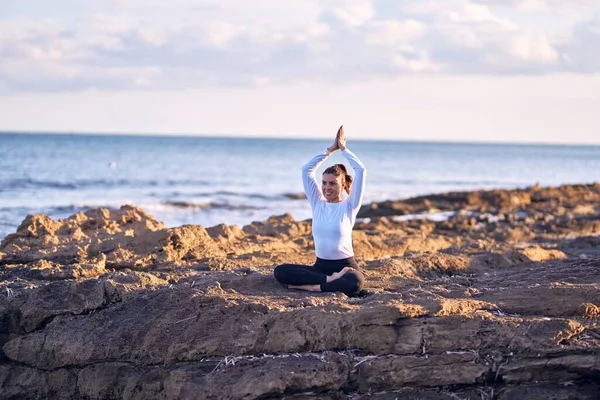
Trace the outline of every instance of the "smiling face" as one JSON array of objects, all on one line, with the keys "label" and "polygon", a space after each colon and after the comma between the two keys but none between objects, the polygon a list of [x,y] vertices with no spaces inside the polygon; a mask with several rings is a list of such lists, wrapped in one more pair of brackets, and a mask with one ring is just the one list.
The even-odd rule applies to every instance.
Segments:
[{"label": "smiling face", "polygon": [[333,174],[322,174],[322,190],[323,194],[328,202],[337,202],[341,201],[342,181],[341,183],[342,176],[337,176]]}]

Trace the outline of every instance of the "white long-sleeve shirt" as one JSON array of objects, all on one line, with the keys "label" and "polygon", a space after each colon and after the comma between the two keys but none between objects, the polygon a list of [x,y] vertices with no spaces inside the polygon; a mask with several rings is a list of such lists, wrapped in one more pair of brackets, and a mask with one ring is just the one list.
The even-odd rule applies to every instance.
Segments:
[{"label": "white long-sleeve shirt", "polygon": [[316,170],[322,162],[328,158],[330,153],[326,151],[312,158],[302,169],[303,182],[304,190],[309,201],[313,212],[312,230],[315,246],[315,253],[318,258],[329,260],[336,260],[354,257],[352,242],[352,230],[356,220],[356,216],[362,204],[366,172],[365,167],[353,153],[347,148],[341,152],[349,162],[355,172],[350,194],[347,198],[338,203],[328,203],[322,193],[321,188],[315,176]]}]

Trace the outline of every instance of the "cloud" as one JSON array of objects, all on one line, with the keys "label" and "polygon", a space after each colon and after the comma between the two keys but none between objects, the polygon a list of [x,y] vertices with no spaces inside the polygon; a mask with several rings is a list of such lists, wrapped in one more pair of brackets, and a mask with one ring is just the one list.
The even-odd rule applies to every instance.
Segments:
[{"label": "cloud", "polygon": [[549,7],[548,0],[475,0],[477,3],[489,6],[496,6],[508,8],[516,8],[520,10],[527,11],[546,11]]},{"label": "cloud", "polygon": [[374,12],[372,1],[368,0],[362,0],[356,1],[348,3],[343,7],[335,7],[330,12],[345,25],[351,27],[358,27],[364,25],[375,16],[375,10]]},{"label": "cloud", "polygon": [[558,58],[558,54],[556,50],[549,41],[548,38],[542,35],[516,35],[508,44],[507,49],[507,53],[521,60],[545,63],[554,63]]},{"label": "cloud", "polygon": [[420,52],[414,57],[407,57],[404,55],[400,54],[395,57],[395,61],[397,66],[402,70],[410,72],[438,72],[443,71],[444,67],[431,61],[429,55],[424,52]]},{"label": "cloud", "polygon": [[392,46],[404,45],[408,44],[413,40],[417,38],[422,37],[426,30],[425,24],[412,19],[408,19],[403,21],[393,20],[384,20],[380,22],[379,21],[372,24],[372,28],[365,33],[364,43],[367,45]]},{"label": "cloud", "polygon": [[[240,0],[174,0],[168,7],[158,0],[119,0],[109,3],[92,0],[86,10],[62,18],[56,15],[28,17],[26,12],[0,20],[0,89],[4,92],[37,91],[77,91],[95,88],[152,90],[226,86],[249,86],[299,82],[358,82],[380,77],[393,77],[405,74],[543,74],[562,71],[592,73],[600,71],[600,57],[596,50],[600,44],[599,16],[590,20],[588,15],[595,2],[585,0],[577,5],[561,0],[348,0],[309,0],[291,5],[274,0],[264,0],[257,7]],[[558,30],[527,22],[539,12],[550,13],[569,10],[575,22]],[[517,10],[510,13],[498,12],[499,8]]]},{"label": "cloud", "polygon": [[558,48],[565,54],[566,61],[570,70],[585,73],[594,73],[598,72],[600,64],[600,51],[597,50],[600,48],[600,12],[593,19],[578,24],[574,27],[568,40]]},{"label": "cloud", "polygon": [[575,9],[586,9],[590,7],[598,7],[598,0],[580,0],[576,1],[568,0],[474,0],[475,3],[491,6],[495,6],[507,8],[515,8],[528,11],[548,11],[559,8],[564,8],[572,10]]}]

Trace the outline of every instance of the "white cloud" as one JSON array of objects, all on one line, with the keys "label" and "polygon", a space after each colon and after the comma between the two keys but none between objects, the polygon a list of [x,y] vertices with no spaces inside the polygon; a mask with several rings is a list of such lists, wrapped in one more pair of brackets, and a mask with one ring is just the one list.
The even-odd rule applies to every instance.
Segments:
[{"label": "white cloud", "polygon": [[101,32],[105,34],[121,34],[129,32],[139,27],[139,21],[133,17],[123,16],[118,16],[106,14],[92,14],[81,19],[81,20],[78,24],[78,29],[84,31]]},{"label": "white cloud", "polygon": [[522,10],[529,11],[547,11],[548,7],[547,3],[542,0],[525,0],[518,4],[518,8]]},{"label": "white cloud", "polygon": [[138,88],[151,88],[155,79],[161,74],[161,70],[158,68],[143,68],[145,69],[124,71],[126,76],[132,76],[134,86]]},{"label": "white cloud", "polygon": [[542,35],[518,35],[509,42],[508,49],[508,53],[520,59],[528,61],[553,63],[558,59],[558,53],[549,42],[548,38]]},{"label": "white cloud", "polygon": [[167,40],[165,32],[151,28],[141,28],[138,33],[141,40],[149,44],[156,46],[161,46],[165,44]]},{"label": "white cloud", "polygon": [[243,26],[236,25],[229,23],[210,23],[203,27],[203,40],[204,42],[217,47],[226,47],[232,40],[241,35],[245,31]]},{"label": "white cloud", "polygon": [[426,53],[420,53],[413,58],[409,58],[405,55],[400,54],[396,56],[394,60],[396,64],[401,70],[409,72],[438,72],[443,70],[442,66],[435,63],[431,61]]},{"label": "white cloud", "polygon": [[570,70],[579,72],[590,73],[598,72],[600,64],[600,51],[597,50],[600,48],[600,13],[590,20],[580,23],[574,27],[569,38],[558,47],[565,55],[567,65]]},{"label": "white cloud", "polygon": [[549,9],[548,0],[475,0],[477,3],[495,6],[504,7],[513,7],[523,11],[546,11]]},{"label": "white cloud", "polygon": [[372,1],[368,0],[357,1],[355,0],[344,7],[337,7],[332,10],[332,13],[342,22],[351,27],[357,27],[363,25],[375,16]]},{"label": "white cloud", "polygon": [[481,49],[485,47],[484,39],[476,32],[476,30],[469,27],[461,26],[443,26],[438,28],[438,30],[445,41],[460,48],[460,47],[472,49]]},{"label": "white cloud", "polygon": [[463,22],[476,22],[491,21],[496,20],[495,16],[488,7],[468,2],[463,2],[458,9],[454,11],[450,11],[448,14],[451,21],[462,23]]},{"label": "white cloud", "polygon": [[[175,0],[167,6],[159,0],[117,0],[110,4],[96,0],[87,3],[86,10],[60,18],[58,10],[48,17],[15,17],[0,19],[0,72],[5,91],[63,90],[152,88],[175,89],[183,87],[246,86],[307,81],[356,82],[406,73],[503,74],[532,74],[559,71],[600,72],[600,57],[596,51],[600,44],[598,19],[588,20],[589,10],[598,2],[584,1],[573,6],[571,2],[555,0],[348,0],[309,0],[292,4],[274,0],[264,0],[256,5],[240,0]],[[527,24],[527,18],[537,18],[535,12],[551,13],[568,9],[574,23],[559,30],[545,29],[543,24]],[[497,11],[509,8],[515,10],[510,13]]]},{"label": "white cloud", "polygon": [[379,22],[373,22],[371,31],[366,32],[364,40],[365,44],[369,45],[394,46],[408,44],[413,40],[420,37],[425,33],[426,29],[425,25],[422,23],[412,19],[402,21],[398,20],[386,20]]}]

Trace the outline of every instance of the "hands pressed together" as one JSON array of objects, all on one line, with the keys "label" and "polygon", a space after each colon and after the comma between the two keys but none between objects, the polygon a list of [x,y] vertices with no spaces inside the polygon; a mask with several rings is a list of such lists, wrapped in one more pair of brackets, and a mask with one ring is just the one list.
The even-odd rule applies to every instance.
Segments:
[{"label": "hands pressed together", "polygon": [[338,130],[333,145],[331,145],[327,150],[331,153],[339,149],[340,150],[344,150],[346,147],[346,138],[344,133],[343,124]]}]

